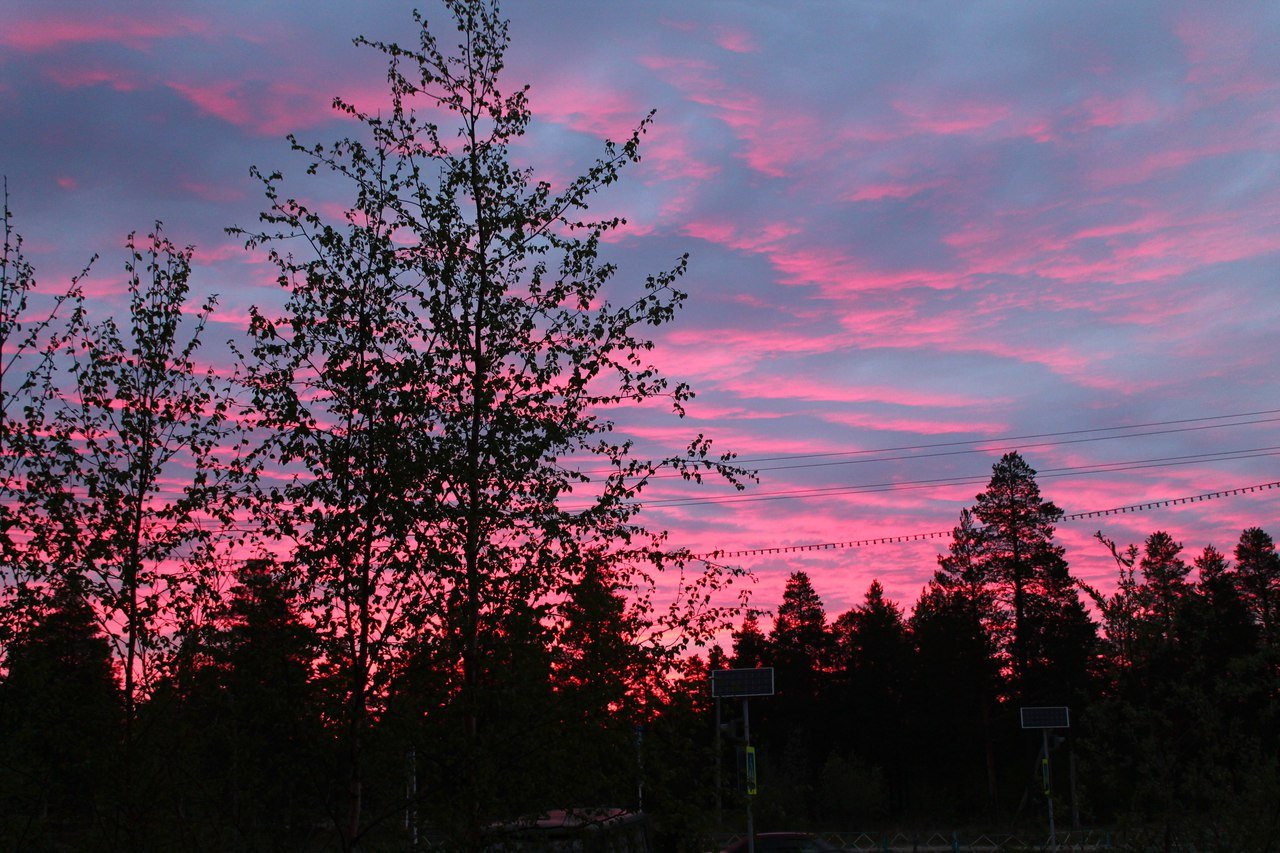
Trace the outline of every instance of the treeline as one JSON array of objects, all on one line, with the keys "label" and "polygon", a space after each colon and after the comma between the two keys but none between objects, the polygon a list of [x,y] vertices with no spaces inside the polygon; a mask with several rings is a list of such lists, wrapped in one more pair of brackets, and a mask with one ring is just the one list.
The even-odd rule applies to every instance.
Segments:
[{"label": "treeline", "polygon": [[[127,720],[118,664],[85,596],[63,586],[9,645],[0,696],[0,804],[5,848],[16,850],[337,850],[349,807],[350,753],[341,670],[326,658],[323,633],[302,616],[297,578],[264,563],[241,565],[224,602],[183,642]],[[486,822],[480,844],[503,838],[505,824],[555,808],[640,807],[660,817],[656,837],[665,849],[682,849],[710,831],[711,755],[702,670],[661,683],[647,696],[635,693],[637,648],[627,629],[624,601],[598,587],[578,596],[563,640],[533,617],[483,641],[481,748],[468,747],[468,713],[455,682],[456,662],[440,644],[422,636],[398,662],[375,716],[361,731],[362,821],[353,849],[414,850],[414,841],[464,850],[470,843],[467,810],[476,807]],[[464,783],[471,773],[485,786],[478,804],[471,802]]]},{"label": "treeline", "polygon": [[[995,464],[990,484],[954,530],[952,543],[909,614],[873,581],[860,605],[831,619],[805,573],[791,575],[768,636],[748,617],[734,634],[732,655],[712,662],[719,667],[775,666],[777,695],[751,701],[749,724],[759,750],[761,822],[772,825],[813,824],[833,828],[902,826],[1044,827],[1047,812],[1040,732],[1020,729],[1022,707],[1067,706],[1072,726],[1051,732],[1052,793],[1058,826],[1139,827],[1153,846],[1194,843],[1201,850],[1263,850],[1280,841],[1280,650],[1277,619],[1280,602],[1280,563],[1272,537],[1259,527],[1244,530],[1229,557],[1210,545],[1192,556],[1166,532],[1154,532],[1141,544],[1122,548],[1098,535],[1117,560],[1115,591],[1102,592],[1074,579],[1052,534],[1062,511],[1041,497],[1031,468],[1014,452]],[[721,712],[731,719],[740,713],[730,701]]]},{"label": "treeline", "polygon": [[[553,186],[511,160],[531,119],[524,89],[500,83],[508,27],[488,1],[446,0],[442,43],[423,17],[410,45],[359,42],[386,55],[388,90],[378,113],[335,100],[353,135],[329,144],[291,143],[303,173],[325,177],[294,197],[280,172],[254,170],[266,199],[258,226],[231,230],[274,267],[277,309],[253,311],[217,370],[205,359],[216,303],[190,304],[193,251],[155,230],[128,238],[124,316],[109,317],[76,279],[66,288],[39,287],[5,197],[0,283],[0,643],[0,834],[11,849],[210,850],[402,849],[421,828],[464,850],[481,850],[503,824],[551,807],[637,805],[639,763],[654,783],[645,805],[671,801],[672,828],[682,812],[690,728],[670,724],[693,711],[679,671],[688,650],[724,629],[737,606],[729,587],[738,572],[695,562],[638,519],[646,484],[662,469],[692,480],[745,477],[701,435],[670,459],[644,459],[615,432],[615,410],[634,405],[680,413],[691,392],[651,364],[649,329],[671,321],[683,302],[684,259],[628,288],[597,250],[622,220],[589,218],[588,207],[637,157],[647,118],[573,180]],[[344,188],[345,201],[303,201]]]}]

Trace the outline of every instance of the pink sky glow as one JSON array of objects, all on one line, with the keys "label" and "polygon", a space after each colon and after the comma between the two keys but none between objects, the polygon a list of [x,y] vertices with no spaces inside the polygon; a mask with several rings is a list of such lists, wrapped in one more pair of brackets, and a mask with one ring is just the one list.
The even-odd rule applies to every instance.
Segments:
[{"label": "pink sky glow", "polygon": [[[688,308],[658,335],[653,361],[699,392],[683,422],[652,406],[617,412],[619,428],[653,456],[678,452],[699,432],[763,470],[741,501],[722,485],[696,489],[674,478],[654,481],[648,519],[696,552],[787,547],[951,530],[1003,451],[1022,446],[1045,495],[1073,514],[1280,481],[1278,418],[1280,407],[1280,281],[1280,6],[1245,1],[1015,4],[726,4],[644,0],[589,5],[566,0],[508,0],[512,37],[504,90],[528,83],[535,120],[515,156],[559,187],[591,163],[604,138],[625,139],[651,108],[658,110],[635,165],[589,211],[629,219],[604,248],[621,270],[609,298],[617,304],[689,251]],[[124,309],[123,237],[162,219],[176,244],[195,244],[195,295],[220,294],[208,358],[226,368],[224,340],[245,327],[253,304],[271,313],[283,300],[264,252],[246,253],[222,229],[254,226],[264,199],[248,168],[285,172],[286,190],[338,215],[346,199],[333,181],[307,182],[283,135],[326,144],[354,130],[329,104],[337,94],[374,113],[388,103],[379,59],[351,37],[415,42],[410,3],[97,2],[94,7],[14,0],[0,29],[0,169],[41,281],[55,288],[96,252],[104,256],[85,283],[96,307]],[[1091,537],[1098,529],[1124,545],[1166,529],[1193,555],[1210,542],[1229,554],[1242,527],[1257,525],[1280,537],[1280,489],[1061,524],[1058,535],[1078,576],[1106,587],[1115,575],[1109,556]],[[742,558],[757,575],[755,604],[775,607],[789,571],[807,570],[832,615],[857,603],[874,577],[908,609],[947,544],[937,540]]]}]

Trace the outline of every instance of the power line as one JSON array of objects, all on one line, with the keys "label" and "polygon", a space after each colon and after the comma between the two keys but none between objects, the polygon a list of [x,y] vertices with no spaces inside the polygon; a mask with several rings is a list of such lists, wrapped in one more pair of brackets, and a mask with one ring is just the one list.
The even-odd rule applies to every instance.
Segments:
[{"label": "power line", "polygon": [[[843,494],[857,494],[928,489],[949,486],[985,484],[989,479],[989,474],[930,479],[785,490],[764,493],[640,500],[645,507],[656,508],[783,500],[794,500]],[[1169,467],[1258,458],[1280,455],[1280,446],[1263,447],[1108,463],[1045,469],[1037,472],[1037,478],[1051,478]]]},{"label": "power line", "polygon": [[[855,450],[830,451],[757,457],[734,458],[733,465],[748,467],[761,463],[862,456],[870,457],[878,454],[984,445],[979,447],[945,453],[912,454],[904,457],[879,457],[871,459],[792,465],[767,466],[755,470],[786,470],[797,468],[844,464],[855,464],[865,461],[893,461],[949,455],[998,452],[1035,447],[1046,447],[1077,443],[1149,436],[1277,422],[1280,417],[1261,417],[1280,414],[1280,409],[1276,409],[1138,423],[1125,425],[1007,436],[992,438],[971,439]],[[1065,440],[1013,446],[995,446],[1010,442],[1060,438]],[[589,475],[605,475],[613,472],[605,469],[582,472]],[[652,478],[677,477],[678,472],[653,474]],[[1129,432],[1156,427],[1183,427],[1145,432]],[[1237,422],[1212,424],[1206,422],[1237,420]],[[1126,432],[1120,435],[1091,435],[1097,433],[1115,433]],[[1262,418],[1254,421],[1238,421],[1239,418]],[[1188,424],[1201,424],[1201,426],[1184,427]],[[1091,436],[1087,438],[1070,437]]]},{"label": "power line", "polygon": [[[784,455],[737,460],[745,464],[754,464],[759,462],[782,461],[797,459],[892,452],[962,446],[970,444],[992,443],[1082,435],[1099,432],[1110,432],[1168,426],[1269,415],[1280,415],[1280,409],[1268,410],[1140,423],[1127,425],[1070,430],[1054,432],[1008,436],[988,439],[975,439],[849,451],[840,451]],[[1228,427],[1234,424],[1223,424]]]},{"label": "power line", "polygon": [[1004,453],[1009,451],[1055,447],[1074,444],[1171,434],[1280,422],[1280,417],[1230,423],[1203,425],[1129,433],[1121,435],[1109,435],[1029,443],[915,454],[822,462],[816,462],[788,465],[769,466],[753,469],[757,471],[772,471],[871,463],[876,462],[911,460],[982,453]]},{"label": "power line", "polygon": [[[948,530],[815,544],[747,549],[733,551],[719,550],[693,555],[694,559],[704,561],[781,554],[844,549],[880,545],[904,543],[951,537],[954,531]],[[1280,481],[1265,483],[1183,497],[1165,499],[1104,509],[1066,514],[1062,517],[1063,522],[1149,511],[1173,506],[1220,499],[1245,494],[1280,488]]]},{"label": "power line", "polygon": [[[1045,433],[857,450],[784,455],[733,460],[733,465],[743,467],[763,462],[858,456],[867,458],[770,466],[753,469],[757,471],[778,471],[977,454],[987,454],[1104,441],[1192,432],[1280,422],[1280,417],[1264,417],[1254,420],[1214,423],[1207,422],[1280,414],[1278,409],[1221,415]],[[811,492],[815,496],[846,491],[872,492],[897,489],[879,488],[890,484],[877,484],[869,487],[842,487],[702,498],[692,497],[641,501],[647,506],[658,506],[800,498]],[[959,485],[973,478],[952,478],[947,480],[905,481],[902,488],[924,485]],[[967,446],[984,445],[966,449],[893,456],[874,456],[878,454]],[[999,444],[1039,438],[1055,438],[1064,436],[1090,436],[1021,444]],[[1089,435],[1093,433],[1146,429],[1152,427],[1170,427],[1174,428],[1110,435]],[[650,474],[649,479],[674,479],[684,475],[674,471]],[[168,495],[183,495],[179,490],[158,488],[153,493],[159,500]],[[615,472],[605,469],[582,472],[587,475],[607,475]],[[12,503],[7,497],[0,502]],[[1195,426],[1177,426],[1184,424],[1199,424]]]}]

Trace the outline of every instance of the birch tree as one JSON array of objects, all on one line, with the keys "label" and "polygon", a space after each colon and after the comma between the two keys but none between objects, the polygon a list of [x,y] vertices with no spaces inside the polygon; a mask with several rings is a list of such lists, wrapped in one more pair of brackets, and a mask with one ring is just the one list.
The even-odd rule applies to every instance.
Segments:
[{"label": "birch tree", "polygon": [[[420,16],[416,46],[358,40],[388,57],[389,105],[376,115],[338,98],[334,106],[355,121],[360,135],[329,145],[292,144],[316,171],[344,178],[353,193],[341,218],[284,194],[280,173],[260,173],[269,205],[258,231],[241,231],[250,247],[267,247],[289,299],[282,313],[255,312],[246,363],[258,428],[268,434],[258,458],[291,478],[262,492],[261,515],[307,573],[330,658],[344,685],[342,724],[348,760],[347,805],[339,829],[348,850],[361,838],[363,738],[408,635],[428,633],[439,638],[465,729],[465,774],[459,787],[459,831],[472,849],[502,804],[486,800],[483,772],[484,637],[499,631],[507,615],[533,606],[553,625],[586,566],[600,567],[648,618],[644,640],[662,653],[647,658],[654,667],[705,636],[724,615],[712,593],[727,580],[724,570],[698,567],[640,521],[640,494],[658,469],[668,468],[693,481],[711,473],[737,483],[739,473],[699,435],[670,459],[638,459],[631,442],[615,436],[615,409],[664,400],[678,416],[692,394],[686,385],[668,380],[645,356],[654,346],[645,329],[670,322],[686,297],[677,287],[686,258],[630,289],[613,282],[617,268],[599,257],[602,240],[623,221],[587,219],[588,202],[636,160],[649,117],[623,142],[605,142],[603,154],[579,177],[557,188],[514,163],[513,147],[532,121],[525,88],[506,90],[500,79],[509,36],[495,6],[479,0],[446,0],[451,46]],[[677,591],[663,604],[661,577],[669,568]]]}]

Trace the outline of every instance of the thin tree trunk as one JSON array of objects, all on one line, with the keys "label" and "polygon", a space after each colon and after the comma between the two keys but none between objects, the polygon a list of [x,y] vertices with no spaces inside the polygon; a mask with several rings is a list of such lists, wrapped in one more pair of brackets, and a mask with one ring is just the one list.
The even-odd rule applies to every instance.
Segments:
[{"label": "thin tree trunk", "polygon": [[[475,305],[472,350],[473,371],[470,391],[472,414],[467,440],[468,498],[465,547],[466,579],[466,632],[463,655],[467,754],[466,782],[468,807],[467,849],[478,853],[484,847],[478,770],[480,681],[479,641],[480,637],[481,573],[479,563],[482,495],[480,471],[483,455],[481,436],[484,419],[487,373],[484,333],[486,327],[485,306],[489,297],[488,244],[490,237],[486,221],[485,190],[478,161],[477,108],[478,97],[472,78],[470,93],[471,114],[467,117],[466,126],[468,137],[471,192],[476,211],[477,243],[473,260],[478,278]],[[467,32],[469,54],[471,30],[469,26]]]}]

